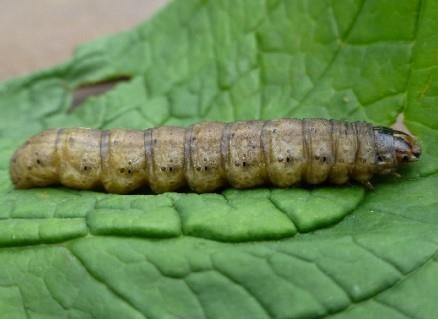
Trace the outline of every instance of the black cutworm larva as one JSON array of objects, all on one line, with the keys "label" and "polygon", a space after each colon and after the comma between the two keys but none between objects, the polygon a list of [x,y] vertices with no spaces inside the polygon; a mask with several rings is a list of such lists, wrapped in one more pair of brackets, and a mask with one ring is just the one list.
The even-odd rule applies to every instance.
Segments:
[{"label": "black cutworm larva", "polygon": [[156,193],[179,190],[187,186],[195,192],[211,192],[227,185],[237,188],[248,188],[264,185],[285,187],[301,183],[316,184],[326,182],[340,185],[352,180],[368,185],[374,174],[393,174],[401,163],[417,160],[422,152],[413,137],[405,133],[387,128],[373,126],[364,122],[350,122],[320,119],[282,119],[268,121],[250,121],[229,123],[209,122],[195,124],[188,128],[170,127],[157,127],[142,131],[123,129],[100,130],[80,128],[46,130],[32,137],[14,153],[10,166],[10,176],[16,188],[29,188],[58,184],[79,189],[102,189],[112,193],[128,193],[147,185]]}]

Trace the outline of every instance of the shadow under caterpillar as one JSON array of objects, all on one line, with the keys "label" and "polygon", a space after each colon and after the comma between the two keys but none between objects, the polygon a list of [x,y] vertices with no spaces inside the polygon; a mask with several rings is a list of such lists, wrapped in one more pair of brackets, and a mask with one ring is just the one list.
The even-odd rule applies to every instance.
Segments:
[{"label": "shadow under caterpillar", "polygon": [[264,185],[287,187],[298,183],[317,184],[323,183],[344,184],[353,179],[371,187],[370,180],[374,174],[384,175],[394,173],[400,164],[417,160],[422,152],[412,135],[382,127],[375,127],[365,122],[353,122],[319,119],[281,119],[268,121],[248,121],[229,123],[209,122],[199,123],[187,128],[165,126],[143,130],[116,129],[102,130],[79,128],[46,130],[32,137],[14,153],[10,165],[10,176],[16,188],[31,188],[58,184],[77,189],[103,189],[111,193],[129,193],[147,185],[156,193],[178,190],[187,186],[196,193],[211,192],[227,185],[237,188],[248,188]]}]

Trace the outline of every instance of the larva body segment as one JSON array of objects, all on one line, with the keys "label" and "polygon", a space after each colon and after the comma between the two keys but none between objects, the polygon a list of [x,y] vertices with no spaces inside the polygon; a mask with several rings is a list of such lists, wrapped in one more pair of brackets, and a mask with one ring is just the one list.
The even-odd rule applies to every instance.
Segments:
[{"label": "larva body segment", "polygon": [[303,143],[304,129],[302,120],[292,119],[288,120],[275,120],[266,122],[263,131],[262,140],[265,156],[265,160],[268,180],[273,182],[274,186],[285,187],[299,183],[302,179],[306,165],[306,155],[305,148]]},{"label": "larva body segment", "polygon": [[356,134],[357,138],[356,151],[356,155],[355,164],[353,168],[352,176],[354,176],[354,179],[360,182],[365,183],[370,180],[377,169],[376,164],[376,154],[375,147],[374,134],[373,129],[371,125],[367,123],[360,123],[356,123]]},{"label": "larva body segment", "polygon": [[184,174],[184,153],[185,129],[176,127],[161,127],[153,129],[146,130],[145,143],[147,169],[148,183],[153,192],[160,193],[180,189],[186,185]]},{"label": "larva body segment", "polygon": [[266,166],[264,158],[264,153],[261,136],[263,129],[264,122],[260,121],[251,121],[249,122],[238,122],[227,124],[225,127],[222,139],[222,152],[225,176],[229,184],[235,188],[248,188],[262,185],[266,180]]},{"label": "larva body segment", "polygon": [[327,179],[330,169],[334,162],[334,150],[332,146],[332,142],[336,137],[332,136],[331,121],[323,121],[315,119],[305,119],[303,122],[303,140],[306,157],[306,166],[303,180],[310,184],[319,184],[323,182]]},{"label": "larva body segment", "polygon": [[357,150],[358,140],[356,132],[356,127],[354,123],[337,121],[333,121],[333,133],[332,131],[334,152],[333,155],[335,160],[329,174],[329,180],[335,184],[342,184],[347,183],[352,173],[356,159],[356,154],[353,150]]},{"label": "larva body segment", "polygon": [[147,183],[146,160],[145,153],[144,132],[135,130],[114,129],[110,131],[102,131],[101,136],[100,152],[101,166],[101,182],[104,189],[112,193],[128,193],[140,188]]},{"label": "larva body segment", "polygon": [[187,186],[197,192],[211,192],[227,185],[237,188],[248,188],[263,185],[286,187],[300,183],[317,184],[325,182],[341,184],[354,180],[367,184],[373,175],[393,173],[400,163],[415,160],[420,156],[420,148],[412,137],[404,133],[386,128],[374,127],[367,123],[317,119],[282,119],[269,121],[253,121],[229,123],[207,122],[196,124],[186,129],[177,127],[161,127],[144,130],[113,129],[104,131],[80,128],[47,130],[34,136],[16,151],[11,161],[10,170],[11,179],[17,188],[26,188],[59,184],[76,189],[103,189],[112,193],[128,193],[147,185],[156,193],[179,190]]},{"label": "larva body segment", "polygon": [[101,160],[100,153],[101,131],[89,129],[62,129],[57,131],[56,144],[53,146],[58,165],[58,173],[59,183],[68,187],[82,189],[94,189],[99,186],[101,177]]},{"label": "larva body segment", "polygon": [[225,168],[224,161],[222,157],[223,149],[222,140],[223,140],[225,124],[221,123],[212,122],[210,123],[200,123],[194,125],[186,131],[185,149],[185,176],[189,187],[193,190],[200,193],[213,191],[221,187],[226,184],[225,175]]}]

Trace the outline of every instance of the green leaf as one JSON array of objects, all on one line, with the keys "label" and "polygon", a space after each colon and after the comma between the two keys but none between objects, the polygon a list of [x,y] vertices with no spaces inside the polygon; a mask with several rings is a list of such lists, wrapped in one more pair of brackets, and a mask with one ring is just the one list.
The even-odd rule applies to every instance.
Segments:
[{"label": "green leaf", "polygon": [[[0,312],[7,318],[318,318],[326,317],[341,318],[433,318],[438,310],[438,218],[438,111],[438,2],[430,0],[351,0],[347,1],[303,0],[189,0],[175,1],[149,21],[129,31],[80,46],[70,61],[48,70],[0,84],[0,292]],[[268,119],[289,116],[368,120],[376,125],[391,125],[401,113],[409,129],[419,138],[424,150],[421,161],[404,170],[404,178],[379,180],[371,193],[358,186],[278,189],[230,190],[213,194],[168,193],[160,195],[115,195],[58,188],[14,190],[8,176],[9,159],[15,148],[29,136],[45,128],[77,126],[145,128],[164,124],[187,125],[202,120]],[[81,86],[128,77],[108,92],[89,99],[71,111],[74,92]]]}]

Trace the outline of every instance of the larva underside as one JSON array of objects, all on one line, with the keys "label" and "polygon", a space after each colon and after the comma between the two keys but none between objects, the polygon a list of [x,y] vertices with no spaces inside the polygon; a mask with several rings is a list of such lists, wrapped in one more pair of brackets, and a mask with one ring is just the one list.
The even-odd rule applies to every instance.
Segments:
[{"label": "larva underside", "polygon": [[227,185],[237,188],[248,188],[266,184],[283,187],[300,183],[317,184],[325,182],[343,184],[352,179],[366,184],[375,173],[389,173],[399,164],[394,131],[376,127],[364,122],[349,122],[319,119],[281,119],[269,121],[251,121],[230,123],[208,122],[196,124],[188,128],[170,127],[161,127],[143,130],[112,129],[104,131],[80,128],[46,130],[34,136],[16,151],[11,161],[10,172],[12,181],[18,189],[57,184],[79,189],[103,189],[112,193],[128,193],[147,185],[156,193],[179,190],[187,186],[195,192],[211,192]]}]

